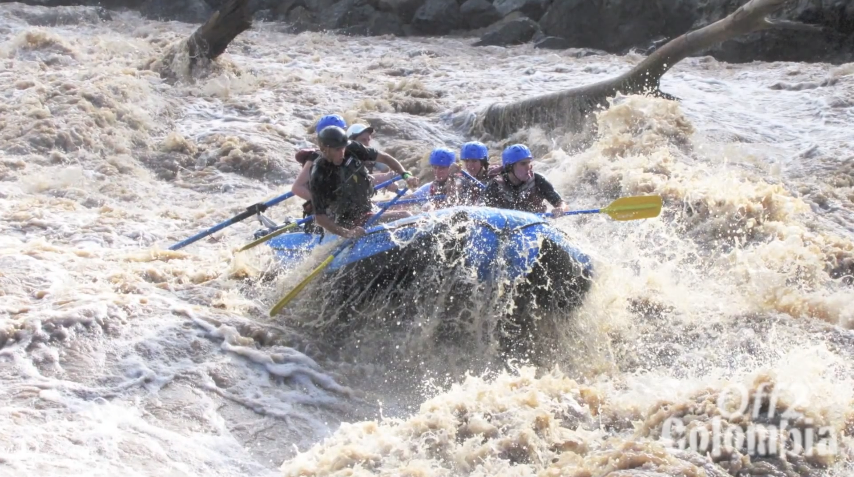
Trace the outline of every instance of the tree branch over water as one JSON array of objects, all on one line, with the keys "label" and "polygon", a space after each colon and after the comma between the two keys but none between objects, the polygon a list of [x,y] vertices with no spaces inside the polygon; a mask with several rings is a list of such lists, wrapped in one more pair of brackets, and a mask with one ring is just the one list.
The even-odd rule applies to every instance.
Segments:
[{"label": "tree branch over water", "polygon": [[499,138],[504,138],[519,130],[535,125],[555,127],[563,125],[582,125],[591,112],[608,106],[607,99],[619,94],[652,94],[658,96],[671,97],[659,90],[660,78],[675,64],[692,54],[735,37],[770,28],[792,28],[793,22],[774,22],[765,17],[780,9],[788,0],[751,0],[728,16],[703,28],[683,34],[664,45],[631,70],[617,77],[594,84],[539,96],[507,104],[493,104],[477,117],[470,132],[475,135],[485,132]]}]

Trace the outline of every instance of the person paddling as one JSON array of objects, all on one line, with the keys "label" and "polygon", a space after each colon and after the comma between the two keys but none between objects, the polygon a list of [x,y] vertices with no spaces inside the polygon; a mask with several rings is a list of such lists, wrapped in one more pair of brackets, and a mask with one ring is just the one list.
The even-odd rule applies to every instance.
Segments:
[{"label": "person paddling", "polygon": [[[347,152],[348,138],[344,129],[337,126],[327,126],[319,132],[320,157],[313,161],[309,182],[311,201],[316,223],[330,233],[347,238],[357,238],[366,234],[363,226],[371,217],[375,210],[371,198],[374,194],[371,178],[360,158]],[[411,216],[408,211],[385,212],[377,222],[381,223]]]},{"label": "person paddling", "polygon": [[[347,130],[348,138],[352,141],[361,144],[365,149],[365,153],[371,155],[374,159],[370,161],[363,160],[363,162],[370,173],[374,174],[376,170],[382,173],[386,173],[390,172],[389,167],[381,162],[377,162],[376,159],[380,152],[371,147],[372,135],[375,131],[373,127],[362,124],[353,124]],[[393,173],[387,177],[383,178],[375,175],[377,182],[382,182],[393,177]]]},{"label": "person paddling", "polygon": [[443,194],[445,198],[441,200],[428,202],[423,206],[423,210],[431,210],[435,208],[441,208],[453,205],[457,192],[457,184],[453,175],[458,172],[459,167],[456,163],[456,155],[452,150],[442,147],[436,147],[431,153],[429,157],[429,163],[432,167],[434,177],[433,181],[417,190],[413,197],[425,198]]},{"label": "person paddling", "polygon": [[[383,175],[372,176],[373,183],[377,184],[392,178],[396,175],[400,174],[410,187],[418,187],[418,180],[410,172],[406,171],[398,161],[389,155],[380,152],[372,148],[366,148],[363,144],[348,140],[347,153],[355,156],[364,162],[379,161],[389,166],[392,171]],[[302,149],[296,153],[295,159],[302,167],[291,189],[293,193],[306,201],[303,205],[303,218],[314,214],[309,187],[310,172],[314,162],[321,154],[319,149]],[[321,117],[315,128],[318,134],[327,127],[334,126],[344,129],[347,127],[346,122],[340,115],[332,114]],[[393,192],[397,191],[397,186],[393,184],[387,188]]]},{"label": "person paddling", "polygon": [[[464,165],[466,171],[473,177],[484,184],[492,177],[498,174],[502,167],[498,165],[490,167],[488,160],[488,149],[483,143],[476,141],[466,143],[461,146],[460,157]],[[457,180],[458,184],[457,191],[457,203],[464,205],[474,205],[480,203],[483,190],[480,185],[465,177],[459,177]]]},{"label": "person paddling", "polygon": [[[391,169],[387,176],[374,175],[372,180],[377,184],[392,178],[396,175],[401,175],[409,187],[414,188],[418,186],[418,179],[409,172],[393,157],[384,152],[366,146],[362,143],[354,141],[348,141],[346,148],[348,154],[354,155],[364,163],[379,162]],[[302,149],[296,153],[296,160],[301,164],[302,168],[292,187],[294,194],[310,202],[311,196],[308,186],[310,171],[313,163],[320,155],[319,149]],[[342,129],[347,128],[346,121],[339,115],[333,114],[322,117],[318,122],[316,128],[318,134],[325,128],[329,126],[336,126]],[[397,190],[394,185],[387,188],[393,192]]]},{"label": "person paddling", "polygon": [[[314,161],[320,157],[320,149],[301,149],[296,153],[295,158],[297,162],[301,165],[301,170],[292,186],[291,191],[297,196],[305,200],[303,204],[303,218],[313,214],[313,210],[311,202],[311,193],[309,189],[309,182],[311,171]],[[340,115],[333,114],[324,116],[319,120],[316,126],[316,132],[318,133],[328,126],[336,126],[342,128],[346,128],[346,122]]]},{"label": "person paddling", "polygon": [[522,144],[517,144],[507,147],[502,154],[502,171],[489,182],[483,194],[484,205],[492,207],[517,210],[535,213],[541,213],[546,211],[545,201],[549,203],[555,208],[555,212],[565,212],[570,209],[546,178],[532,170],[532,155],[528,147]]}]

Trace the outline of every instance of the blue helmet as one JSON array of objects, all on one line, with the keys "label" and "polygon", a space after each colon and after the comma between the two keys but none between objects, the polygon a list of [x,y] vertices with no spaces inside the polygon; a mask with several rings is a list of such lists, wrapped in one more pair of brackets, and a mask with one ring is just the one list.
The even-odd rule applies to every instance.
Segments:
[{"label": "blue helmet", "polygon": [[488,159],[488,148],[483,144],[476,141],[468,142],[462,145],[460,153],[460,160],[483,160]]},{"label": "blue helmet", "polygon": [[445,167],[449,167],[456,162],[455,153],[449,149],[443,147],[439,147],[434,149],[431,153],[429,160],[430,165],[434,166]]},{"label": "blue helmet", "polygon": [[528,147],[522,144],[514,144],[505,149],[502,154],[502,165],[505,167],[533,157]]},{"label": "blue helmet", "polygon": [[341,116],[336,114],[328,115],[322,117],[318,122],[315,129],[318,134],[325,128],[331,126],[336,126],[342,129],[347,129],[346,121]]}]

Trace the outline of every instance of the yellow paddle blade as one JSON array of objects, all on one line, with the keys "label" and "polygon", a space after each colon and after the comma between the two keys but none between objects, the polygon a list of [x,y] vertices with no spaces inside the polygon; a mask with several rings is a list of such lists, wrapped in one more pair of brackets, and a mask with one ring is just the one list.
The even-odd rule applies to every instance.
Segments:
[{"label": "yellow paddle blade", "polygon": [[277,314],[282,309],[320,273],[335,259],[335,255],[331,255],[317,267],[299,284],[284,297],[280,301],[276,303],[269,313],[271,317]]},{"label": "yellow paddle blade", "polygon": [[607,214],[617,221],[624,221],[641,219],[657,217],[660,213],[662,206],[662,200],[661,196],[635,196],[617,199],[606,207],[601,209],[600,212]]},{"label": "yellow paddle blade", "polygon": [[239,249],[238,252],[244,251],[254,247],[291,229],[297,226],[297,223],[295,222],[281,228],[273,232],[253,241]]}]

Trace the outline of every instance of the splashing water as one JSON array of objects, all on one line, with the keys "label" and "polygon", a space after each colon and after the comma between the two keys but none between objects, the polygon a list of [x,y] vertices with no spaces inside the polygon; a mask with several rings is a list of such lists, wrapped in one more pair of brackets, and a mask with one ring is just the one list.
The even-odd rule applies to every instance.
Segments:
[{"label": "splashing water", "polygon": [[[272,24],[259,24],[233,42],[214,70],[193,81],[162,80],[160,72],[184,66],[160,61],[171,47],[191,32],[193,25],[147,21],[127,12],[104,22],[93,8],[40,8],[5,3],[0,8],[0,80],[5,96],[0,108],[0,446],[0,473],[49,475],[542,475],[849,475],[852,467],[854,318],[854,67],[788,63],[721,64],[710,58],[687,58],[662,79],[662,88],[682,101],[618,96],[595,120],[595,134],[530,129],[488,147],[494,157],[510,142],[527,142],[538,155],[536,167],[576,209],[599,208],[621,195],[660,194],[666,202],[661,218],[621,223],[599,215],[561,218],[556,224],[594,261],[596,276],[582,305],[564,315],[551,366],[537,371],[527,364],[474,363],[480,349],[444,348],[420,337],[384,343],[401,361],[370,360],[382,335],[347,358],[301,325],[340,305],[323,299],[322,283],[309,291],[320,307],[302,304],[271,320],[265,312],[315,264],[278,274],[266,247],[235,254],[259,226],[250,219],[175,252],[166,247],[285,191],[299,170],[292,154],[309,143],[313,121],[331,111],[375,126],[377,144],[429,181],[426,155],[437,145],[457,148],[465,139],[447,118],[489,104],[590,83],[617,74],[641,60],[637,55],[575,57],[524,46],[474,48],[457,39],[346,38],[314,33],[284,35]],[[277,221],[301,214],[300,202],[292,198],[266,213]],[[468,315],[488,322],[484,301],[476,300]],[[747,436],[734,446],[714,446],[726,434]],[[438,323],[448,309],[425,301]],[[368,319],[394,316],[381,305]],[[413,362],[430,372],[412,373]]]}]

